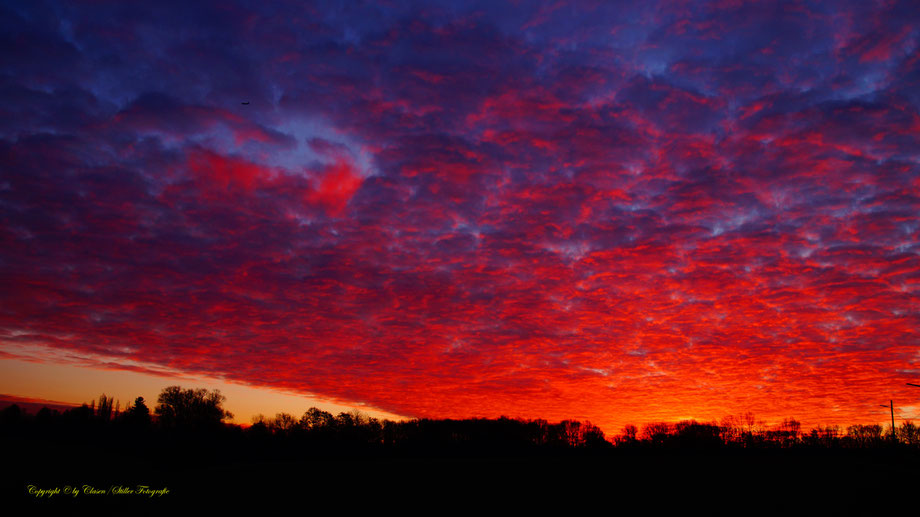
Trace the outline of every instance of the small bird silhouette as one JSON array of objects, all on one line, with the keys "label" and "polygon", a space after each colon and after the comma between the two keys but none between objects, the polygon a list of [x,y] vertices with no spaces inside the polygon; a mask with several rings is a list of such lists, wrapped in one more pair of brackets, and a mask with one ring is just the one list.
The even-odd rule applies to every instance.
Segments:
[{"label": "small bird silhouette", "polygon": [[244,101],[240,103],[243,105],[248,105],[251,103],[248,101]]}]

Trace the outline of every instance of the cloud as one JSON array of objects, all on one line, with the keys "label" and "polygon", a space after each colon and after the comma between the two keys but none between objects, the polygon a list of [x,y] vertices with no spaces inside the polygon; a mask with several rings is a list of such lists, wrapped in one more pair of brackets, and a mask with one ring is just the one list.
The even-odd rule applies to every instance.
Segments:
[{"label": "cloud", "polygon": [[871,414],[861,394],[826,384],[888,387],[916,362],[918,307],[918,113],[913,11],[898,2],[885,6],[796,4],[780,10],[759,3],[725,2],[699,6],[665,2],[647,6],[571,5],[365,6],[282,3],[264,7],[203,3],[175,7],[34,5],[5,9],[1,52],[10,59],[0,87],[10,101],[0,119],[0,283],[0,325],[4,342],[33,342],[129,364],[136,362],[364,403],[407,416],[516,416],[558,419],[581,415],[615,433],[620,426],[693,414],[710,419],[747,409],[768,418],[852,422]]}]

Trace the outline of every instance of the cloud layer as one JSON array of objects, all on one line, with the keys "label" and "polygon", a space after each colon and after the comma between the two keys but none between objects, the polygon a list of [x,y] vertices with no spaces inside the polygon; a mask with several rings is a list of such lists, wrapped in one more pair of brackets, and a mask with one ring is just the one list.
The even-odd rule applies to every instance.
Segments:
[{"label": "cloud layer", "polygon": [[367,404],[409,417],[508,416],[589,419],[612,433],[623,423],[691,417],[708,419],[746,410],[772,420],[792,415],[808,423],[882,420],[880,402],[917,397],[901,387],[920,373],[920,137],[920,11],[913,2],[725,2],[401,3],[397,6],[330,2],[33,3],[0,7],[0,286],[0,338],[7,348],[37,344],[132,365],[141,362]]}]

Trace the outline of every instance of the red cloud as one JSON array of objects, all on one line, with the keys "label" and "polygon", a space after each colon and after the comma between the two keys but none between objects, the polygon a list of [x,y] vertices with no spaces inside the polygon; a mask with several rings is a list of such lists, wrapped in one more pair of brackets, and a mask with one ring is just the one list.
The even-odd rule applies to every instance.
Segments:
[{"label": "red cloud", "polygon": [[336,216],[340,215],[351,198],[361,185],[363,178],[352,162],[342,157],[336,159],[332,165],[327,167],[319,173],[318,184],[315,189],[306,196],[310,201],[319,203],[326,207],[330,214]]}]

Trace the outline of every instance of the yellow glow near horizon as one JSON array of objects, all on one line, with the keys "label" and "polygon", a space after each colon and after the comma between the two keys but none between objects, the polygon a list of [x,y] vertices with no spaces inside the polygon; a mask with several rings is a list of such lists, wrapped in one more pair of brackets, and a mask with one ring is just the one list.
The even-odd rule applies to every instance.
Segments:
[{"label": "yellow glow near horizon", "polygon": [[298,417],[311,407],[316,407],[335,414],[357,408],[370,416],[382,419],[401,420],[405,417],[358,405],[346,405],[313,397],[264,388],[229,382],[223,380],[175,373],[170,375],[156,375],[131,371],[100,368],[90,366],[17,359],[0,359],[0,394],[76,404],[89,403],[104,394],[119,401],[122,408],[131,403],[139,396],[144,398],[151,410],[155,407],[158,395],[163,388],[174,385],[190,388],[218,389],[226,398],[224,407],[234,415],[233,423],[249,424],[256,415],[261,414],[271,418],[282,411]]}]

